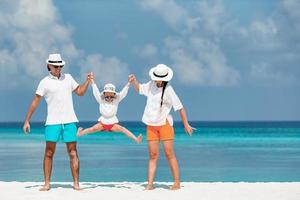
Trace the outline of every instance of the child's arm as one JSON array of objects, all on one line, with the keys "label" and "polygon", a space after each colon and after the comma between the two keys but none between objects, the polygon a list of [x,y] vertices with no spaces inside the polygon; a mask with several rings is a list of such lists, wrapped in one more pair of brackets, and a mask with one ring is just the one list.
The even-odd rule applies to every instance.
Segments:
[{"label": "child's arm", "polygon": [[101,96],[100,98],[101,94],[102,93],[100,93],[98,88],[94,81],[95,80],[90,81],[92,82],[91,86],[92,84],[93,94],[98,103],[102,102],[101,101]]},{"label": "child's arm", "polygon": [[126,84],[121,91],[120,90],[119,96],[120,100],[119,98],[120,102],[123,98],[125,98],[128,92],[128,91],[130,84],[129,82],[127,83]]}]

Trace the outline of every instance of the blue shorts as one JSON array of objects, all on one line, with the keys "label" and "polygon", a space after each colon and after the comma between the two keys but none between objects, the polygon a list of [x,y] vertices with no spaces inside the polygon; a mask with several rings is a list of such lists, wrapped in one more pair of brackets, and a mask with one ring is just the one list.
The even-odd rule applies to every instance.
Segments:
[{"label": "blue shorts", "polygon": [[60,138],[66,143],[71,142],[77,142],[77,127],[75,123],[69,123],[67,124],[60,124],[50,125],[46,125],[45,130],[45,140],[49,142],[57,142],[61,139]]}]

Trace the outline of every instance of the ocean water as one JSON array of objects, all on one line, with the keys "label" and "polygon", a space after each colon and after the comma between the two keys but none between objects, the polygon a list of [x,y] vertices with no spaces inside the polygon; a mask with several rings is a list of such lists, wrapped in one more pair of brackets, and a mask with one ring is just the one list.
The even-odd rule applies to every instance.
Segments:
[{"label": "ocean water", "polygon": [[[198,129],[191,137],[184,133],[181,123],[175,123],[175,152],[179,162],[181,178],[182,181],[204,182],[291,182],[300,181],[300,122],[192,122],[191,124]],[[119,133],[105,133],[97,133],[79,138],[78,147],[80,162],[80,181],[98,182],[103,181],[127,181],[142,182],[146,181],[148,156],[147,141],[143,140],[142,144],[136,144],[125,136]],[[22,123],[0,123],[0,181],[43,181],[43,157],[45,145],[43,132],[44,128],[42,123],[31,123],[31,134],[25,135],[22,131]],[[64,142],[58,142],[54,159],[52,175],[52,181],[72,181],[68,157]],[[156,177],[156,181],[172,181],[172,176],[161,145]],[[122,122],[121,124],[137,134],[142,132],[145,140],[145,126],[138,122]],[[78,125],[85,127],[92,125],[90,121]]]}]

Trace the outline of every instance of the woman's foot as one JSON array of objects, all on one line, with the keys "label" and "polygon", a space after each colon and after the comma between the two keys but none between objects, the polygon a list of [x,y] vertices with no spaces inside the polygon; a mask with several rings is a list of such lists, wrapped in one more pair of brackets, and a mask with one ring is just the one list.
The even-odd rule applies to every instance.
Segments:
[{"label": "woman's foot", "polygon": [[46,184],[42,186],[43,187],[38,190],[40,191],[49,191],[50,189],[50,184]]},{"label": "woman's foot", "polygon": [[153,190],[154,189],[153,184],[149,184],[149,182],[145,188],[145,190]]},{"label": "woman's foot", "polygon": [[73,185],[73,189],[78,191],[81,190],[81,189],[79,185],[79,183],[74,183]]},{"label": "woman's foot", "polygon": [[174,183],[170,188],[170,190],[177,190],[181,188],[180,183]]},{"label": "woman's foot", "polygon": [[136,141],[137,143],[141,143],[142,139],[142,134],[141,134],[137,137]]},{"label": "woman's foot", "polygon": [[77,137],[79,137],[83,135],[84,135],[83,132],[83,128],[81,127],[79,127],[77,133]]}]

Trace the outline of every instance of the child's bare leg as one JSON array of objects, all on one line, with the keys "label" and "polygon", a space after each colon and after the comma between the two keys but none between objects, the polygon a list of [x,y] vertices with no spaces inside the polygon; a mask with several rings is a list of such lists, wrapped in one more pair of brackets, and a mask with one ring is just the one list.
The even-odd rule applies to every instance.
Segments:
[{"label": "child's bare leg", "polygon": [[121,132],[125,134],[127,136],[135,141],[135,142],[140,143],[141,143],[142,139],[142,134],[140,134],[137,138],[134,134],[124,127],[119,125],[120,124],[115,124],[112,128],[111,130],[115,132]]},{"label": "child's bare leg", "polygon": [[85,129],[84,129],[81,127],[78,128],[77,135],[79,137],[83,135],[92,133],[103,130],[103,126],[99,123],[98,123],[93,126],[89,128]]}]

